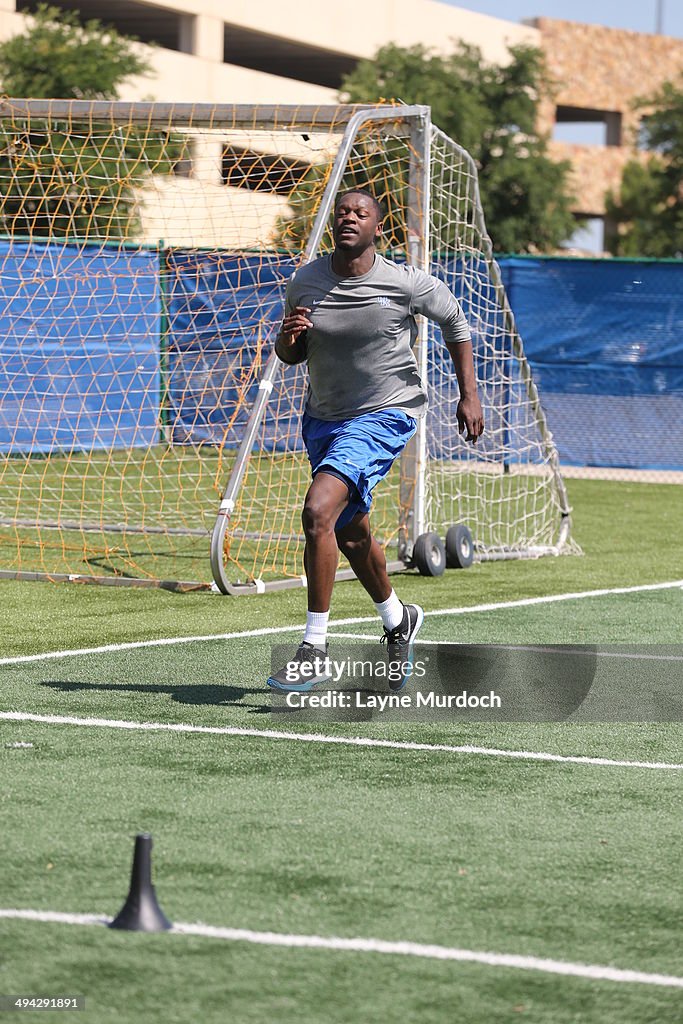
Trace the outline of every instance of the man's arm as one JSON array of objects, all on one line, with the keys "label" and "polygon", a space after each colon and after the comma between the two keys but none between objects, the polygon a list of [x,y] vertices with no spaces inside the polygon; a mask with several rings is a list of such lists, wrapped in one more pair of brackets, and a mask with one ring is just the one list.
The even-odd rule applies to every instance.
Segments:
[{"label": "man's arm", "polygon": [[412,306],[414,312],[424,315],[439,325],[445,343],[453,362],[460,391],[460,398],[456,412],[459,432],[466,433],[466,440],[475,444],[484,431],[484,417],[478,394],[469,326],[457,300],[442,281],[416,270]]},{"label": "man's arm", "polygon": [[467,431],[466,440],[475,444],[484,431],[484,423],[483,412],[478,395],[476,378],[474,368],[472,342],[468,341],[457,343],[446,342],[446,346],[453,361],[460,391],[460,398],[456,412],[458,428],[461,433]]},{"label": "man's arm", "polygon": [[307,358],[306,337],[306,331],[313,326],[306,314],[311,312],[310,308],[299,306],[292,307],[292,278],[288,280],[285,302],[285,313],[282,324],[275,343],[275,351],[279,359],[290,366],[302,362]]}]

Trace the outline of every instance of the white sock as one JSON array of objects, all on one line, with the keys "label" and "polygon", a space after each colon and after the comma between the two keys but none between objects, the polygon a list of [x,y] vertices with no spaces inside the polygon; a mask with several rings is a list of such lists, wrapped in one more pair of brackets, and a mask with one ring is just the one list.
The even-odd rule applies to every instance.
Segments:
[{"label": "white sock", "polygon": [[312,644],[318,648],[324,649],[326,644],[329,612],[315,612],[307,611],[307,618],[306,627],[303,639],[304,641]]},{"label": "white sock", "polygon": [[403,619],[404,609],[403,605],[397,596],[393,588],[390,595],[384,602],[379,603],[375,603],[375,607],[382,620],[384,626],[390,630],[401,624]]}]

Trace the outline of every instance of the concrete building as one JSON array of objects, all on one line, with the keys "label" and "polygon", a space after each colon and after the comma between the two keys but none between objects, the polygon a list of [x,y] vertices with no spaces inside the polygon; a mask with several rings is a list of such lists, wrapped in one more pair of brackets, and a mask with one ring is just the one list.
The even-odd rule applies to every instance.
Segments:
[{"label": "concrete building", "polygon": [[[96,18],[159,48],[153,53],[154,78],[130,83],[122,97],[128,99],[152,95],[167,101],[320,103],[335,102],[340,78],[362,57],[372,57],[379,47],[390,41],[407,46],[417,43],[448,51],[452,40],[462,39],[480,46],[489,61],[504,61],[509,45],[537,40],[538,32],[534,28],[466,11],[431,0],[348,0],[336,7],[309,0],[162,0],[155,4],[126,0],[55,0],[54,6],[81,12],[83,19]],[[38,0],[0,0],[0,38],[21,30],[24,15],[36,7]]]},{"label": "concrete building", "polygon": [[643,110],[634,109],[635,100],[654,94],[664,82],[679,79],[683,73],[683,40],[667,37],[544,18],[533,21],[550,72],[556,83],[556,93],[541,106],[539,128],[552,137],[551,152],[554,157],[572,161],[573,185],[578,200],[575,212],[592,220],[594,228],[591,234],[598,249],[602,248],[603,233],[612,229],[604,223],[606,191],[612,190],[618,193],[623,167],[638,151],[638,136]]},{"label": "concrete building", "polygon": [[[572,160],[578,214],[592,219],[590,248],[603,249],[604,190],[618,187],[624,163],[634,151],[639,116],[632,109],[632,101],[683,72],[683,40],[540,18],[523,25],[482,15],[432,0],[346,0],[343,6],[322,5],[316,0],[160,0],[155,4],[131,0],[51,0],[58,7],[80,11],[84,19],[96,17],[137,38],[154,68],[153,76],[129,81],[121,92],[124,99],[157,99],[166,101],[315,103],[336,103],[340,79],[360,58],[372,57],[379,47],[391,41],[407,46],[419,43],[445,53],[457,39],[479,46],[488,62],[505,62],[511,45],[525,43],[541,47],[558,90],[553,98],[542,105],[539,128],[551,135],[553,155]],[[0,0],[0,39],[19,32],[37,0]]]}]

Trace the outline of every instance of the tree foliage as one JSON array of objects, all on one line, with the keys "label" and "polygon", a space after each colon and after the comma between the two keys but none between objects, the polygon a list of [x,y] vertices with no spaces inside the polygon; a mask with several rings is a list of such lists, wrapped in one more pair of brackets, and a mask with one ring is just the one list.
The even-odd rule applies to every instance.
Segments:
[{"label": "tree foliage", "polygon": [[0,43],[0,79],[4,93],[10,96],[83,99],[116,99],[121,82],[133,76],[147,74],[150,69],[149,63],[135,52],[131,40],[104,26],[95,19],[82,24],[76,13],[41,4],[32,16],[30,26],[24,34],[15,36]]},{"label": "tree foliage", "polygon": [[[179,156],[179,144],[166,133],[144,131],[131,126],[77,122],[73,119],[54,122],[15,119],[0,122],[0,231],[14,237],[102,240],[131,237],[138,229],[135,192],[151,173],[167,173]],[[148,73],[150,64],[135,52],[133,41],[93,20],[81,25],[76,14],[42,4],[32,17],[25,33],[0,43],[0,84],[5,94],[38,98],[85,99],[117,99],[120,84],[130,76]]]},{"label": "tree foliage", "polygon": [[649,159],[633,159],[626,164],[623,171],[619,197],[609,192],[606,202],[607,217],[618,227],[610,245],[615,255],[666,258],[683,256],[683,86],[666,83],[653,97],[636,101],[637,108],[650,108],[641,123],[641,145],[651,153]]},{"label": "tree foliage", "polygon": [[[487,64],[478,48],[460,42],[449,56],[435,55],[420,44],[406,49],[391,44],[382,48],[373,60],[362,60],[343,82],[342,100],[357,103],[377,102],[386,97],[396,97],[405,103],[430,105],[433,122],[471,154],[478,168],[480,192],[488,228],[497,251],[551,251],[573,233],[577,224],[571,212],[572,198],[567,187],[569,162],[555,162],[548,157],[546,140],[536,130],[538,102],[549,85],[539,51],[526,45],[511,49],[511,61],[505,66]],[[310,179],[301,195],[293,197],[293,216],[289,224],[290,235],[307,210],[307,195],[313,191]]]}]

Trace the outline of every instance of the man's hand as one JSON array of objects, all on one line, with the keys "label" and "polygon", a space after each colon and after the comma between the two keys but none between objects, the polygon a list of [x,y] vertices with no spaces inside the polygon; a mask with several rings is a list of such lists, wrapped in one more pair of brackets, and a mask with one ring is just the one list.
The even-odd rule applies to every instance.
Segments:
[{"label": "man's hand", "polygon": [[458,343],[445,343],[453,361],[461,396],[456,412],[459,433],[467,432],[466,441],[476,444],[477,440],[484,432],[484,421],[482,409],[478,395],[476,378],[473,359],[472,344],[470,340]]},{"label": "man's hand", "polygon": [[307,307],[297,306],[284,318],[275,345],[275,352],[282,361],[289,365],[293,365],[303,362],[306,358],[305,332],[313,325],[306,315],[311,310]]},{"label": "man's hand", "polygon": [[283,320],[280,333],[280,339],[284,347],[292,347],[301,335],[308,329],[313,327],[312,322],[307,318],[306,314],[311,312],[310,308],[301,306],[297,306]]},{"label": "man's hand", "polygon": [[482,408],[477,393],[460,398],[456,413],[459,433],[467,432],[466,440],[475,444],[484,431],[484,421]]}]

